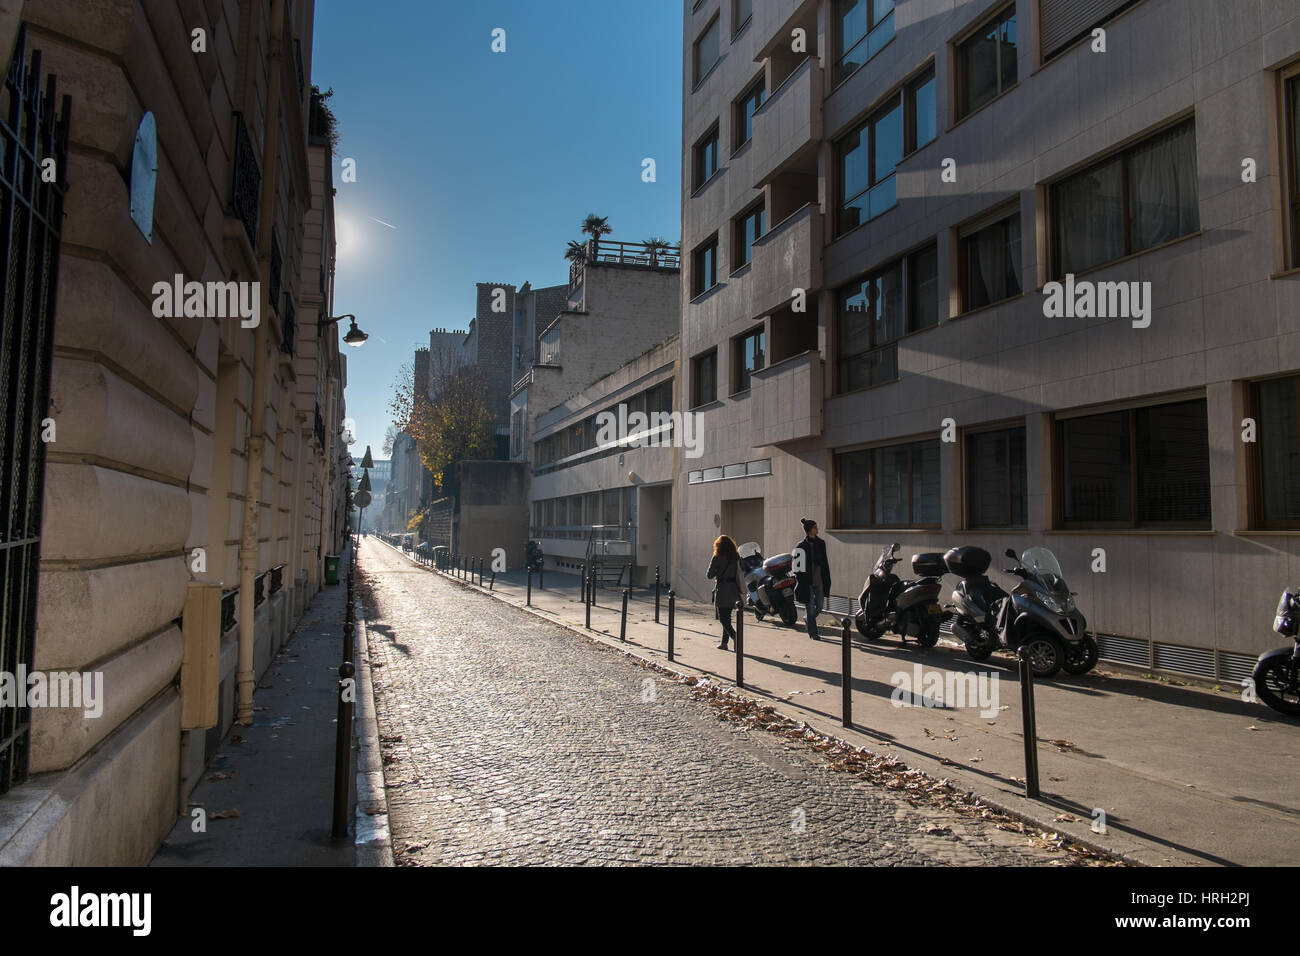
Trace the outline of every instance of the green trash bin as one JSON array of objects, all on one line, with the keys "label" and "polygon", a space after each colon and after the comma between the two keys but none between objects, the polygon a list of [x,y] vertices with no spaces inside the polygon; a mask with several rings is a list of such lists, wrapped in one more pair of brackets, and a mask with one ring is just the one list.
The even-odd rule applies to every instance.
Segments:
[{"label": "green trash bin", "polygon": [[326,555],[325,558],[324,570],[325,582],[328,585],[337,585],[339,582],[339,555]]}]

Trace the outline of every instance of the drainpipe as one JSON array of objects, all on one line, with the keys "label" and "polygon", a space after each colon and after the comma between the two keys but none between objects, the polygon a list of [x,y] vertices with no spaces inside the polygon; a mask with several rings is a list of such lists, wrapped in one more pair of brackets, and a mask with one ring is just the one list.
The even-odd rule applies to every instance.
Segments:
[{"label": "drainpipe", "polygon": [[[265,287],[260,321],[255,331],[253,354],[253,392],[251,402],[251,426],[247,452],[247,472],[241,544],[239,551],[240,591],[237,686],[237,720],[245,726],[253,722],[255,622],[254,586],[259,555],[260,497],[261,493],[270,364],[267,354],[269,317],[277,304],[269,301],[270,282]],[[282,69],[281,52],[285,22],[285,0],[272,0],[268,72],[269,78],[264,130],[265,142],[258,236],[258,277],[269,277],[271,233],[274,222],[276,187],[279,167],[280,125],[279,105]]]}]

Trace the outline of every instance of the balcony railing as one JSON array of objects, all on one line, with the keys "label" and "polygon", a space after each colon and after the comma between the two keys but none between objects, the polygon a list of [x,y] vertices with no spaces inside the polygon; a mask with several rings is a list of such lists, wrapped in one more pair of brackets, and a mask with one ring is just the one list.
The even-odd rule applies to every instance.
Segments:
[{"label": "balcony railing", "polygon": [[254,606],[258,608],[265,600],[265,590],[266,580],[268,576],[268,572],[264,572],[254,578]]},{"label": "balcony railing", "polygon": [[270,577],[269,594],[273,595],[282,589],[283,581],[283,565],[279,565],[272,568],[269,573]]},{"label": "balcony railing", "polygon": [[235,139],[231,207],[236,216],[242,221],[251,244],[256,250],[261,181],[261,173],[258,161],[241,113],[237,111],[233,113],[235,120]]},{"label": "balcony railing", "polygon": [[325,448],[325,432],[324,423],[320,411],[319,403],[316,403],[314,417],[314,433],[317,441],[322,450]]},{"label": "balcony railing", "polygon": [[586,260],[579,262],[570,262],[570,286],[578,282],[586,263],[597,262],[637,266],[659,269],[680,269],[681,263],[680,246],[671,245],[665,249],[651,249],[643,242],[630,242],[602,239],[591,239],[586,244]]},{"label": "balcony railing", "polygon": [[279,304],[282,284],[283,259],[276,230],[273,228],[271,236],[270,265],[270,273],[268,277],[269,301],[274,305]]},{"label": "balcony railing", "polygon": [[560,320],[556,320],[539,338],[539,344],[538,365],[558,365],[560,360],[561,326]]}]

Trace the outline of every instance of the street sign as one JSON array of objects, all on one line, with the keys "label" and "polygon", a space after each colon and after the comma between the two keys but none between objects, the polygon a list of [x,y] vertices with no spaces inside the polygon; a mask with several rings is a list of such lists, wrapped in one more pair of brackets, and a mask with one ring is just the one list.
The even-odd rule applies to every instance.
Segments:
[{"label": "street sign", "polygon": [[371,496],[370,492],[362,490],[355,493],[353,497],[353,503],[355,507],[362,509],[368,506],[371,502]]},{"label": "street sign", "polygon": [[370,469],[374,467],[374,465],[370,447],[368,444],[366,450],[361,466],[364,469]]}]

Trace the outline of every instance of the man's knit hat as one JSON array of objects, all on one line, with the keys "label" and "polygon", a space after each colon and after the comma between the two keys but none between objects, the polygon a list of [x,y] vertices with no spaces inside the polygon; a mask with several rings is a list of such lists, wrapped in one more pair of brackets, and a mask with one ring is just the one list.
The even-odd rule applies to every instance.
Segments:
[{"label": "man's knit hat", "polygon": [[817,522],[804,516],[800,520],[806,535],[812,528],[817,527]]}]

